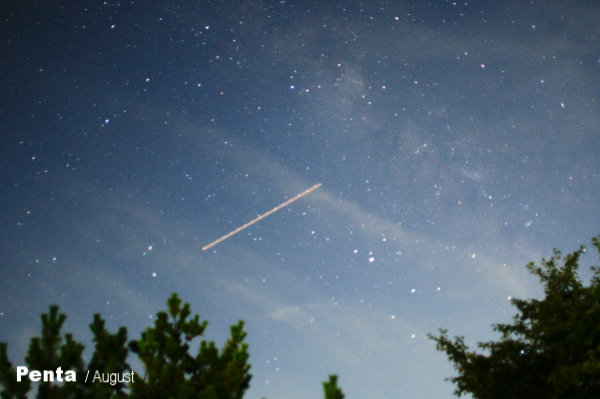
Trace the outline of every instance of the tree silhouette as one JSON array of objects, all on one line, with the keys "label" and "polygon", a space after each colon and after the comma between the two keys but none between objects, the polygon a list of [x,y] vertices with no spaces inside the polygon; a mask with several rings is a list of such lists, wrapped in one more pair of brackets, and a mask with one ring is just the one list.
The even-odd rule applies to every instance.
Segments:
[{"label": "tree silhouette", "polygon": [[[542,259],[540,267],[531,262],[526,266],[529,271],[538,276],[544,286],[545,298],[541,300],[532,299],[526,300],[512,299],[512,303],[520,312],[514,316],[512,324],[496,324],[492,328],[502,334],[500,341],[477,344],[487,355],[470,351],[464,342],[464,337],[447,338],[447,330],[442,330],[439,337],[429,335],[437,344],[437,349],[446,353],[459,375],[450,379],[456,386],[455,394],[459,396],[468,392],[476,399],[545,398],[567,399],[600,397],[600,270],[592,267],[593,277],[589,285],[583,285],[578,275],[579,259],[586,251],[582,245],[578,250],[564,257],[557,249],[549,260]],[[592,238],[592,244],[600,252],[600,236]]]},{"label": "tree silhouette", "polygon": [[128,351],[126,347],[127,339],[127,329],[121,326],[116,334],[110,334],[105,328],[105,321],[101,318],[99,314],[94,314],[92,324],[90,324],[90,329],[94,335],[93,341],[95,344],[93,356],[88,366],[89,371],[92,376],[92,382],[85,385],[86,398],[95,399],[110,398],[117,399],[121,399],[129,397],[123,392],[126,387],[123,382],[118,382],[114,385],[102,383],[98,380],[94,381],[94,376],[96,372],[113,374],[112,373],[122,374],[131,370],[129,364],[127,363]]},{"label": "tree silhouette", "polygon": [[7,352],[7,347],[6,343],[0,343],[0,386],[2,386],[2,392],[0,392],[0,399],[27,399],[27,393],[31,389],[31,385],[28,379],[21,382],[17,382],[17,374],[16,370],[8,359]]},{"label": "tree silhouette", "polygon": [[343,399],[344,395],[341,390],[337,385],[337,381],[338,375],[329,375],[329,381],[323,383],[325,399]]},{"label": "tree silhouette", "polygon": [[243,321],[231,327],[231,336],[220,353],[213,342],[201,341],[198,356],[192,357],[189,353],[189,343],[195,338],[202,335],[207,325],[207,321],[200,322],[198,314],[188,320],[191,313],[188,303],[181,306],[181,299],[174,293],[168,300],[168,312],[158,312],[154,327],[148,328],[142,335],[141,339],[130,343],[130,350],[138,355],[145,367],[145,374],[142,379],[136,379],[132,385],[130,398],[159,399],[174,397],[180,399],[204,398],[235,399],[242,398],[252,376],[248,372],[251,367],[247,363],[249,357],[247,344],[243,342],[246,334],[243,330]]},{"label": "tree silhouette", "polygon": [[[64,341],[60,334],[61,329],[67,316],[59,312],[59,306],[54,305],[50,307],[49,313],[41,315],[42,329],[41,337],[32,338],[25,361],[30,370],[57,370],[60,366],[61,370],[72,370],[82,374],[84,366],[81,356],[85,346],[74,341],[70,333],[65,334]],[[42,399],[74,397],[80,395],[80,386],[75,382],[66,382],[59,384],[55,381],[39,382],[37,399]]]},{"label": "tree silhouette", "polygon": [[[190,355],[190,345],[194,339],[202,336],[207,326],[208,321],[201,321],[197,314],[193,316],[188,303],[183,304],[176,293],[167,299],[167,312],[158,312],[154,325],[143,332],[140,339],[127,342],[127,329],[121,326],[114,335],[105,329],[105,321],[95,313],[90,328],[93,334],[94,352],[86,369],[82,357],[84,346],[74,341],[71,334],[61,335],[60,331],[67,317],[61,313],[56,305],[50,306],[49,313],[41,315],[42,327],[41,337],[32,338],[25,361],[30,370],[44,370],[55,371],[59,366],[63,371],[72,370],[77,374],[76,381],[50,381],[37,383],[36,399],[241,399],[248,388],[251,379],[248,346],[245,342],[244,321],[230,327],[231,336],[219,351],[213,341],[201,340],[196,356]],[[32,387],[31,381],[25,377],[17,383],[17,371],[7,357],[7,344],[0,342],[0,399],[26,399]],[[94,375],[122,375],[131,371],[127,359],[130,352],[138,356],[145,370],[141,373],[136,372],[132,382],[117,381],[113,384],[99,381]],[[337,386],[337,376],[331,374],[329,382],[324,383],[325,399],[343,399],[344,395]]]}]

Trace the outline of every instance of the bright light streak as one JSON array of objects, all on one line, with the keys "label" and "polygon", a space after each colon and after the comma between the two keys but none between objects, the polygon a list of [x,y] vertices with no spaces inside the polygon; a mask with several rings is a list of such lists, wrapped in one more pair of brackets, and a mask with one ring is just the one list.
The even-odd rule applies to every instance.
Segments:
[{"label": "bright light streak", "polygon": [[318,183],[305,191],[292,198],[281,204],[269,211],[259,216],[253,220],[234,230],[218,239],[207,245],[202,248],[203,252],[204,251],[216,245],[237,233],[241,231],[255,223],[265,218],[275,212],[306,195],[320,187],[323,183]]}]

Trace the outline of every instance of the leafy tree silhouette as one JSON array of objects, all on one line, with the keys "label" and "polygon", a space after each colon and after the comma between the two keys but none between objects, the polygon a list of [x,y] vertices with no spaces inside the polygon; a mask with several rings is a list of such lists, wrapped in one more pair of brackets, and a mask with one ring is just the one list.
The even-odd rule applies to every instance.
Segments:
[{"label": "leafy tree silhouette", "polygon": [[[526,266],[529,271],[538,276],[544,286],[545,298],[541,300],[533,299],[526,300],[512,299],[519,312],[513,319],[513,324],[495,324],[492,329],[501,333],[501,339],[496,342],[478,343],[478,347],[485,351],[488,355],[470,351],[464,342],[464,337],[447,338],[447,330],[440,330],[441,336],[428,336],[437,342],[437,349],[446,353],[459,375],[450,379],[456,386],[455,394],[459,396],[469,392],[475,399],[546,398],[600,398],[600,269],[592,267],[593,277],[589,285],[583,285],[578,275],[579,259],[586,251],[582,245],[578,250],[564,257],[559,250],[554,249],[554,256],[548,260],[542,259],[540,267],[531,262]],[[600,236],[592,238],[592,244],[600,253]]]}]

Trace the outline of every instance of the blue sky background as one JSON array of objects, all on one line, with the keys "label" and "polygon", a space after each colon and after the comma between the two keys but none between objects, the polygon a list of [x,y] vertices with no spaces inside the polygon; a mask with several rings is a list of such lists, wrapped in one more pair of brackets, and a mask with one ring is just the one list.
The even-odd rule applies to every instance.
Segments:
[{"label": "blue sky background", "polygon": [[[552,247],[571,252],[600,232],[600,107],[600,7],[593,1],[362,2],[268,1],[23,2],[2,5],[0,120],[3,134],[0,209],[0,340],[8,343],[12,362],[21,365],[30,338],[40,332],[39,315],[55,302],[69,316],[65,330],[90,347],[92,313],[100,312],[112,331],[125,324],[133,340],[149,325],[174,291],[210,324],[205,336],[222,344],[238,318],[246,321],[253,376],[246,398],[322,398],[322,381],[335,372],[347,398],[452,398],[453,385],[443,379],[455,375],[450,363],[425,336],[446,327],[452,335],[465,335],[468,344],[497,338],[489,325],[508,321],[515,313],[508,297],[538,297],[543,293],[537,279],[526,272],[525,264],[551,255]],[[209,250],[200,248],[319,182],[322,187]],[[597,259],[584,257],[583,279]]]}]

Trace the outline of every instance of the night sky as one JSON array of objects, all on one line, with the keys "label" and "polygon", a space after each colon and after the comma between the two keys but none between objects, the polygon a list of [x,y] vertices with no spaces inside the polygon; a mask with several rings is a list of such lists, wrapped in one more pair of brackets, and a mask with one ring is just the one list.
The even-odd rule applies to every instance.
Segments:
[{"label": "night sky", "polygon": [[[323,397],[321,383],[334,372],[347,398],[452,398],[453,385],[443,379],[456,375],[450,363],[426,335],[446,327],[451,335],[465,335],[468,345],[498,338],[490,324],[510,321],[516,311],[508,299],[542,296],[541,284],[523,266],[551,255],[553,247],[572,252],[600,231],[600,4],[595,1],[248,1],[172,1],[4,2],[1,8],[0,107],[1,139],[0,210],[0,340],[8,343],[12,363],[21,365],[30,338],[40,333],[39,315],[55,303],[69,316],[64,329],[91,348],[91,314],[101,312],[111,332],[125,324],[132,340],[148,327],[174,291],[210,324],[204,336],[221,345],[238,319],[246,320],[253,378],[246,398],[303,399]],[[205,252],[202,247],[318,183],[323,186]],[[588,281],[593,257],[583,258],[582,278]]]}]

